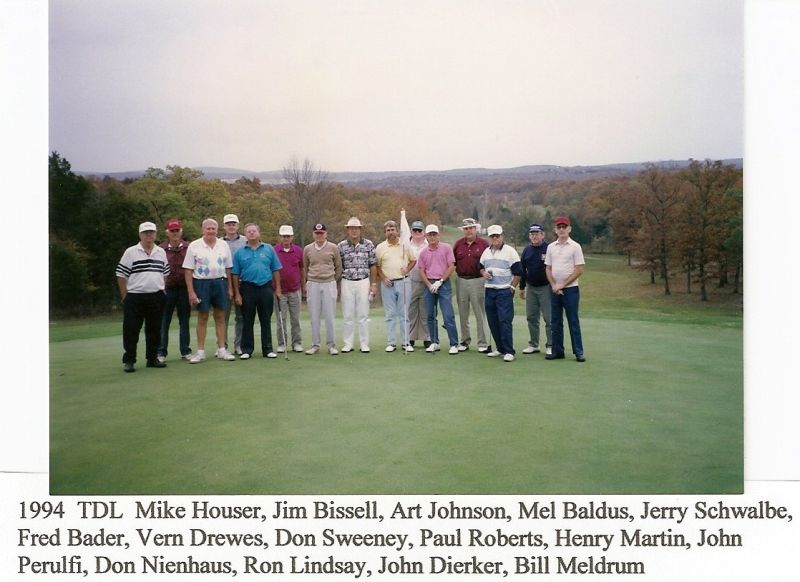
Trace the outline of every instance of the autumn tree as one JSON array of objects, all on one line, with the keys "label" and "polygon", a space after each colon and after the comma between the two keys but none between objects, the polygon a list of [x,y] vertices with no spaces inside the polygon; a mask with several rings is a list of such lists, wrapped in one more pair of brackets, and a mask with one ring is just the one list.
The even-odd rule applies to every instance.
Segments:
[{"label": "autumn tree", "polygon": [[691,160],[689,166],[680,174],[689,186],[684,215],[685,237],[688,243],[684,253],[693,258],[692,262],[696,267],[701,301],[708,301],[707,282],[714,272],[714,267],[718,266],[724,254],[723,244],[728,237],[730,214],[724,210],[731,207],[725,203],[725,194],[740,181],[741,173],[735,167],[723,165],[721,161],[703,161]]},{"label": "autumn tree", "polygon": [[301,162],[294,156],[287,165],[283,167],[282,172],[283,179],[288,187],[288,195],[289,209],[296,227],[295,231],[298,244],[304,244],[310,240],[313,225],[319,221],[323,220],[332,200],[331,189],[327,179],[327,173],[318,168],[310,159],[306,158]]}]

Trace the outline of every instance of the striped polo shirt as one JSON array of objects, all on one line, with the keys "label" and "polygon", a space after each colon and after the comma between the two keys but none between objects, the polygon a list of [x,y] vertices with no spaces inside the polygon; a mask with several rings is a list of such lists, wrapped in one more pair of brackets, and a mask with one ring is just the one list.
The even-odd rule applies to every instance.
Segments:
[{"label": "striped polo shirt", "polygon": [[519,254],[511,245],[503,244],[500,249],[495,249],[490,246],[481,254],[480,263],[482,268],[488,271],[492,274],[492,279],[485,280],[485,289],[503,289],[510,288],[514,275],[521,275],[521,267]]},{"label": "striped polo shirt", "polygon": [[165,278],[169,273],[170,269],[164,249],[155,245],[149,255],[140,243],[126,249],[116,268],[116,276],[127,280],[127,292],[132,293],[151,293],[165,290]]}]

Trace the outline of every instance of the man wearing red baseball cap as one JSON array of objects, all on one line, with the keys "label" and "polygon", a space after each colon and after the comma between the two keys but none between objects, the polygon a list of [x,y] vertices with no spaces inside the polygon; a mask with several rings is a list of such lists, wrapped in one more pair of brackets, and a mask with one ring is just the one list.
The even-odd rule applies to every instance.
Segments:
[{"label": "man wearing red baseball cap", "polygon": [[161,330],[161,336],[157,358],[159,362],[164,362],[168,353],[169,330],[173,314],[177,309],[179,325],[179,346],[181,357],[186,359],[191,356],[189,323],[191,311],[183,266],[189,242],[183,239],[182,221],[177,218],[171,218],[165,222],[166,241],[162,242],[159,246],[165,250],[169,267],[169,273],[165,278],[165,299]]},{"label": "man wearing red baseball cap", "polygon": [[585,362],[578,311],[580,295],[578,281],[584,269],[585,262],[581,246],[570,238],[571,226],[569,218],[565,216],[558,216],[554,221],[557,240],[548,245],[545,258],[546,274],[551,287],[551,309],[552,353],[544,357],[548,360],[563,359],[565,355],[563,325],[563,315],[566,313],[571,339],[572,350],[578,362]]}]

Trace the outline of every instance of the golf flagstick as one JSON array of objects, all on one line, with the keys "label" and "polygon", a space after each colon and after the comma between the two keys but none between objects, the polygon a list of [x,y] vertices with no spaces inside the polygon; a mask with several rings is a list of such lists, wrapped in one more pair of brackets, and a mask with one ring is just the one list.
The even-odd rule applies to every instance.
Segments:
[{"label": "golf flagstick", "polygon": [[[403,324],[404,338],[406,343],[403,349],[404,356],[407,352],[407,348],[410,344],[409,331],[408,310],[406,282],[408,274],[404,272],[402,282],[403,286],[402,293],[403,309],[404,317]],[[401,209],[400,226],[400,236],[403,261],[406,256],[406,251],[410,242],[411,236],[411,231],[408,222],[405,209]]]}]

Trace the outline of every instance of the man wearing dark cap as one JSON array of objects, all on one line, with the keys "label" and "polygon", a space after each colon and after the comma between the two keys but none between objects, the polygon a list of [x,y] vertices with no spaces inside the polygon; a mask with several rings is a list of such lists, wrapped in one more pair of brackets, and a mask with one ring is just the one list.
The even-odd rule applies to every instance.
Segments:
[{"label": "man wearing dark cap", "polygon": [[470,309],[474,312],[476,327],[478,352],[485,353],[491,351],[486,336],[485,290],[484,281],[480,271],[480,259],[483,253],[489,246],[489,242],[478,236],[480,226],[474,218],[465,218],[459,228],[463,231],[464,236],[456,241],[453,246],[457,278],[456,298],[459,311],[460,335],[459,352],[468,350],[472,339],[469,321]]},{"label": "man wearing dark cap", "polygon": [[163,368],[167,365],[157,359],[157,355],[164,302],[164,279],[170,270],[164,249],[155,245],[156,227],[153,222],[144,222],[139,225],[139,243],[126,249],[116,267],[116,274],[123,307],[123,363],[125,372],[134,372],[137,358],[137,346],[142,325],[144,324],[147,367]]},{"label": "man wearing dark cap", "polygon": [[578,362],[585,362],[578,311],[580,297],[578,280],[583,272],[585,262],[580,244],[570,238],[571,226],[569,218],[565,216],[560,216],[555,219],[555,232],[558,239],[548,245],[545,258],[546,272],[551,288],[552,354],[544,356],[548,360],[561,359],[565,357],[563,326],[563,316],[565,312],[570,331],[572,350]]},{"label": "man wearing dark cap", "polygon": [[[409,337],[409,346],[413,347],[416,340],[421,340],[426,349],[430,344],[430,337],[427,324],[427,308],[425,304],[425,293],[427,289],[419,274],[419,266],[416,262],[409,274],[410,284],[410,297],[408,307]],[[411,235],[408,242],[416,257],[420,255],[423,249],[428,246],[424,231],[425,226],[422,221],[417,220],[411,223]]]},{"label": "man wearing dark cap", "polygon": [[166,221],[165,230],[167,239],[159,246],[165,250],[169,267],[169,273],[165,279],[165,301],[161,326],[161,338],[158,350],[158,361],[164,362],[168,353],[169,333],[173,312],[177,311],[179,326],[179,346],[181,357],[186,359],[191,355],[189,322],[191,311],[183,266],[189,242],[183,239],[183,232],[181,219],[173,218]]},{"label": "man wearing dark cap", "polygon": [[534,223],[529,226],[529,237],[530,243],[523,251],[521,258],[521,263],[523,274],[520,283],[520,296],[526,303],[526,310],[529,339],[528,346],[523,350],[523,354],[540,353],[540,317],[545,323],[546,347],[546,356],[552,353],[552,342],[550,288],[546,272],[545,258],[548,245],[542,225]]},{"label": "man wearing dark cap", "polygon": [[303,267],[306,273],[308,310],[310,316],[312,332],[312,345],[305,353],[310,356],[319,352],[321,344],[321,321],[323,317],[326,325],[326,341],[330,355],[335,355],[339,353],[335,343],[334,317],[338,292],[337,283],[342,277],[342,261],[337,245],[327,240],[327,227],[321,223],[316,223],[313,232],[314,240],[303,249]]}]

